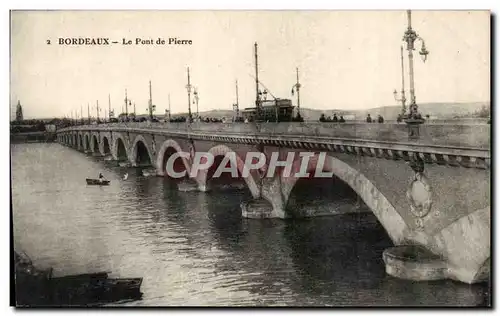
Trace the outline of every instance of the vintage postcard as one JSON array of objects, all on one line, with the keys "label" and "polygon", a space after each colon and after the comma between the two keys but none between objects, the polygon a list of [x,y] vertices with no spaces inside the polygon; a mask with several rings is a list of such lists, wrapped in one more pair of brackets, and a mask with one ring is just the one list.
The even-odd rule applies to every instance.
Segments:
[{"label": "vintage postcard", "polygon": [[377,10],[373,11],[44,11],[10,11],[10,119],[12,251],[13,305],[19,307],[173,306],[440,307],[464,306],[491,307],[491,218],[490,11]]}]

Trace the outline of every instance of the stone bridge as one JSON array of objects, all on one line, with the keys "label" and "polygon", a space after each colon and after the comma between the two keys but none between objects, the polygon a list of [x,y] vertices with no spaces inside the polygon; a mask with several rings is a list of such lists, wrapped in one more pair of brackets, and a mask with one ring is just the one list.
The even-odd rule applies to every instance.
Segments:
[{"label": "stone bridge", "polygon": [[[338,183],[349,186],[369,210],[373,212],[396,246],[411,245],[424,249],[440,259],[422,259],[430,264],[421,269],[402,259],[388,272],[394,275],[406,274],[409,279],[449,278],[468,283],[483,281],[489,278],[490,258],[490,125],[484,124],[461,125],[440,123],[421,125],[418,139],[409,138],[408,125],[393,123],[265,123],[259,124],[187,123],[117,123],[71,127],[58,131],[58,141],[79,150],[101,155],[109,155],[115,160],[127,162],[133,166],[152,166],[158,175],[164,176],[167,159],[176,152],[190,153],[186,157],[177,159],[173,168],[178,171],[191,171],[193,158],[196,152],[211,152],[216,158],[216,165],[225,162],[223,157],[236,160],[240,179],[248,187],[253,199],[242,204],[242,216],[253,218],[283,218],[306,215],[293,205],[302,202],[291,194],[304,179],[293,176],[297,171],[314,173],[322,156],[326,161],[320,168]],[[247,152],[262,152],[269,159],[273,153],[278,152],[280,161],[285,161],[289,152],[297,152],[287,164],[292,170],[291,176],[283,177],[283,167],[277,168],[272,177],[262,177],[262,170],[252,170],[246,177],[241,176]],[[178,181],[179,189],[209,191],[216,180],[212,178],[214,170],[210,168],[192,178],[188,176]],[[308,159],[306,170],[299,170],[303,159]],[[311,152],[310,156],[299,155],[298,152]],[[306,186],[319,179],[308,179]],[[400,269],[410,269],[404,273]]]}]

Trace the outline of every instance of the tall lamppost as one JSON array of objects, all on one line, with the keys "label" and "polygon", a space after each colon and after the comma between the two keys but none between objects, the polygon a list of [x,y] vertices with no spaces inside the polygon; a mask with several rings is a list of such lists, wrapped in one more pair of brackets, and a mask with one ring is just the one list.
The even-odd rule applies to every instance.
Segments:
[{"label": "tall lamppost", "polygon": [[193,94],[194,98],[194,102],[196,105],[196,118],[198,122],[199,119],[199,111],[198,107],[199,99],[199,95],[196,87],[194,87],[194,91]]},{"label": "tall lamppost", "polygon": [[149,81],[149,93],[150,97],[149,100],[149,104],[148,108],[149,112],[150,120],[153,121],[153,113],[156,107],[157,106],[153,105],[152,98],[152,90],[151,81]]},{"label": "tall lamppost", "polygon": [[238,80],[236,80],[236,86],[235,84],[236,92],[236,102],[237,103],[233,104],[233,111],[235,111],[236,116],[234,120],[236,122],[240,121],[239,120],[239,101],[238,84]]},{"label": "tall lamppost", "polygon": [[101,123],[100,122],[99,117],[99,112],[100,112],[98,100],[96,100],[96,110],[97,124]]},{"label": "tall lamppost", "polygon": [[110,123],[111,121],[111,117],[114,116],[114,111],[111,110],[111,105],[110,94],[108,94],[108,115]]},{"label": "tall lamppost", "polygon": [[429,53],[426,48],[424,40],[412,29],[411,24],[411,10],[407,10],[407,14],[408,26],[405,32],[403,37],[403,41],[406,42],[407,46],[409,61],[410,93],[410,97],[409,114],[405,117],[405,121],[409,126],[409,138],[419,138],[419,128],[418,126],[424,122],[421,115],[418,111],[418,106],[416,100],[414,82],[413,50],[415,50],[415,41],[419,40],[421,43],[421,49],[419,53],[423,61],[425,62]]},{"label": "tall lamppost", "polygon": [[296,83],[292,88],[292,97],[295,89],[297,92],[297,118],[299,118],[299,120],[301,116],[300,113],[300,91],[301,85],[299,81],[299,75],[298,66],[296,69]]},{"label": "tall lamppost", "polygon": [[125,121],[128,122],[128,109],[129,101],[127,93],[127,89],[125,89],[125,100],[124,98],[125,104]]},{"label": "tall lamppost", "polygon": [[254,44],[254,49],[255,69],[255,74],[256,94],[256,98],[255,102],[256,106],[256,115],[255,122],[256,122],[263,119],[262,114],[262,108],[261,99],[260,97],[262,94],[259,89],[259,84],[258,73],[259,75],[258,66],[258,46],[256,42]]},{"label": "tall lamppost", "polygon": [[170,122],[171,118],[171,107],[170,96],[170,92],[168,95],[168,122]]},{"label": "tall lamppost", "polygon": [[416,103],[415,89],[414,84],[414,75],[413,54],[413,50],[415,50],[415,41],[418,40],[422,43],[421,45],[421,49],[419,53],[421,56],[423,61],[425,62],[429,53],[426,48],[424,40],[412,29],[411,24],[411,10],[407,10],[408,27],[404,34],[403,41],[407,42],[407,46],[409,61],[409,66],[410,88],[410,108],[409,117],[414,119],[418,118],[418,107]]},{"label": "tall lamppost", "polygon": [[402,82],[401,91],[401,98],[398,98],[397,90],[395,88],[393,92],[394,96],[394,97],[396,101],[401,102],[402,106],[401,111],[401,118],[405,117],[406,111],[406,100],[405,93],[404,74],[404,61],[403,50],[403,46],[401,46],[401,78]]},{"label": "tall lamppost", "polygon": [[189,67],[187,69],[187,76],[188,82],[186,86],[186,87],[188,94],[188,122],[191,123],[192,123],[193,119],[192,121],[191,103],[191,92],[192,86],[190,82],[190,78]]}]

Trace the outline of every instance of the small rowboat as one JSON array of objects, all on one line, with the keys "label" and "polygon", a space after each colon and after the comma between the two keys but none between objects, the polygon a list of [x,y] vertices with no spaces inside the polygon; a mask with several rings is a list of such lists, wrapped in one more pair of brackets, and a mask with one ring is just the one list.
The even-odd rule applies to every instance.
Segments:
[{"label": "small rowboat", "polygon": [[148,170],[144,169],[142,170],[142,174],[144,177],[148,177],[156,175],[156,170],[152,169],[154,170]]},{"label": "small rowboat", "polygon": [[100,181],[99,179],[88,179],[88,178],[86,179],[87,185],[109,185],[110,181],[108,180],[104,180]]}]

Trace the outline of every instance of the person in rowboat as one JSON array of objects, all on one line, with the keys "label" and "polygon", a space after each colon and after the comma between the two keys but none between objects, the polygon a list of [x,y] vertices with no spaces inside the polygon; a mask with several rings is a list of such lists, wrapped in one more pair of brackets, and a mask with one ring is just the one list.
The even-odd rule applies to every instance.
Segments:
[{"label": "person in rowboat", "polygon": [[105,180],[103,175],[101,174],[103,173],[99,173],[99,182],[101,183]]}]

